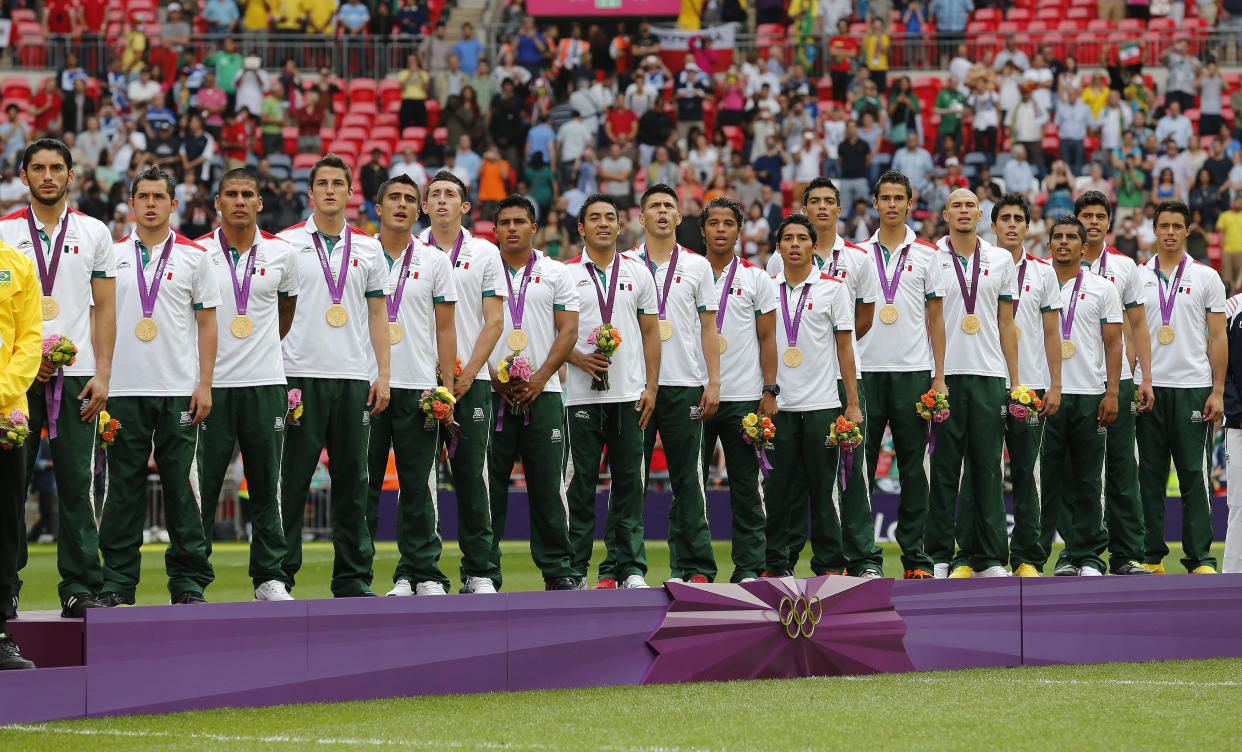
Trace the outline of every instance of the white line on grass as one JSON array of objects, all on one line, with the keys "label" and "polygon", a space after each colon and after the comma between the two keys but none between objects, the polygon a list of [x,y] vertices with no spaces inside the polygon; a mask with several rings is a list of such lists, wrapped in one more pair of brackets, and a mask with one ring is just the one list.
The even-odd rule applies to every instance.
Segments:
[{"label": "white line on grass", "polygon": [[[1007,683],[1026,683],[1060,685],[1092,685],[1099,684],[1211,688],[1216,687],[1242,687],[1242,682],[1229,681],[1213,682],[1197,682],[1178,680],[1131,680],[1104,678],[1096,679],[1056,679],[1009,677],[998,677],[997,680]],[[906,682],[937,683],[959,681],[954,677],[904,677],[899,674],[874,674],[872,675],[856,675],[833,677],[823,677],[830,680],[835,679],[847,681],[868,681],[888,678]]]}]

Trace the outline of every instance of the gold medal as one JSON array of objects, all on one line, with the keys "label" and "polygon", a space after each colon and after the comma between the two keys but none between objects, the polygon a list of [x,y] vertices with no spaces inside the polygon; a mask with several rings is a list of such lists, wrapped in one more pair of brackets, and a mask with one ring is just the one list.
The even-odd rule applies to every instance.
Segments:
[{"label": "gold medal", "polygon": [[798,367],[803,362],[803,355],[801,350],[795,346],[790,346],[783,352],[783,362],[787,367],[794,368]]},{"label": "gold medal", "polygon": [[889,325],[893,324],[898,320],[899,312],[895,305],[891,304],[886,304],[879,310],[879,318],[882,323]]},{"label": "gold medal", "polygon": [[150,318],[144,317],[139,321],[135,327],[135,331],[136,335],[141,341],[148,342],[154,339],[158,333],[158,328],[155,322]]},{"label": "gold medal", "polygon": [[727,349],[728,345],[727,338],[721,333],[717,333],[717,340],[719,349],[719,353],[723,354]]},{"label": "gold medal", "polygon": [[43,296],[41,299],[42,315],[42,319],[46,321],[51,320],[57,317],[59,313],[59,306],[57,301],[51,296]]},{"label": "gold medal", "polygon": [[527,334],[523,331],[519,329],[515,329],[508,335],[507,342],[509,348],[515,351],[520,351],[526,349],[529,345],[529,339]]},{"label": "gold medal", "polygon": [[981,325],[980,319],[975,314],[968,314],[962,319],[961,327],[964,332],[969,335],[973,335],[979,332]]},{"label": "gold medal", "polygon": [[233,335],[239,339],[244,339],[249,337],[253,330],[253,321],[246,315],[242,314],[235,317],[230,325],[230,329]]},{"label": "gold medal", "polygon": [[1068,359],[1073,357],[1076,352],[1076,347],[1070,339],[1063,339],[1061,343],[1061,355],[1063,359]]},{"label": "gold medal", "polygon": [[1157,340],[1162,345],[1169,345],[1175,340],[1175,332],[1169,325],[1163,325],[1157,331]]},{"label": "gold medal", "polygon": [[338,304],[334,304],[327,309],[326,315],[326,319],[329,324],[334,327],[341,327],[348,321],[348,313],[344,306]]},{"label": "gold medal", "polygon": [[395,345],[401,342],[403,338],[403,328],[398,322],[389,322],[388,325],[390,345]]},{"label": "gold medal", "polygon": [[661,340],[666,341],[670,339],[672,335],[673,329],[671,322],[664,320],[659,320],[659,335]]}]

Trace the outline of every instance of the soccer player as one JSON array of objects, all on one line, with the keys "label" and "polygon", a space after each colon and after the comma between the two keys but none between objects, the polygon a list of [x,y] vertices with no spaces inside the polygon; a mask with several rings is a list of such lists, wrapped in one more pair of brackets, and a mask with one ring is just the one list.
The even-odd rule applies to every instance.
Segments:
[{"label": "soccer player", "polygon": [[[115,267],[110,230],[100,221],[68,208],[68,188],[76,180],[70,150],[60,141],[45,138],[29,145],[23,155],[20,177],[29,190],[30,205],[0,220],[0,239],[31,259],[39,271],[44,337],[59,333],[78,347],[77,361],[56,373],[51,362],[44,358],[28,397],[31,436],[35,438],[26,456],[26,479],[32,478],[39,433],[48,428],[58,500],[57,564],[62,579],[58,589],[64,617],[81,617],[85,609],[99,606],[93,595],[103,587],[94,499],[94,470],[96,462],[97,418],[107,401],[115,336]],[[25,533],[18,540],[18,572],[26,565],[27,556]],[[18,579],[14,595],[21,589]]]},{"label": "soccer player", "polygon": [[778,362],[776,332],[777,287],[764,269],[737,257],[734,250],[743,222],[743,211],[735,201],[717,197],[703,208],[700,222],[714,279],[718,306],[711,331],[718,334],[721,381],[721,401],[715,414],[703,422],[702,465],[705,476],[719,438],[727,466],[732,519],[732,583],[752,581],[765,571],[765,530],[767,518],[760,481],[758,454],[742,437],[742,420],[748,415],[775,417],[780,388],[777,382]]},{"label": "soccer player", "polygon": [[[1088,238],[1083,250],[1083,260],[1093,272],[1113,283],[1117,288],[1125,314],[1121,374],[1119,391],[1120,401],[1117,419],[1108,426],[1105,466],[1105,492],[1106,526],[1109,536],[1110,569],[1113,574],[1132,575],[1158,567],[1141,565],[1144,549],[1144,518],[1139,488],[1135,428],[1136,414],[1152,410],[1151,345],[1137,267],[1129,257],[1105,246],[1105,237],[1110,227],[1112,207],[1107,197],[1098,191],[1086,191],[1075,201],[1074,214],[1085,227]],[[1136,365],[1142,377],[1136,388],[1134,377]]]},{"label": "soccer player", "polygon": [[[951,192],[942,213],[950,232],[937,243],[942,276],[953,281],[946,283],[945,312],[946,351],[945,362],[951,409],[949,417],[936,428],[936,445],[932,455],[927,549],[936,564],[950,564],[950,577],[1007,576],[1006,516],[1002,496],[1002,459],[1006,420],[996,412],[1007,404],[1007,385],[1018,386],[1018,357],[1012,305],[1016,292],[1016,268],[1009,253],[979,238],[976,231],[982,214],[977,196],[966,188]],[[954,502],[965,477],[970,477],[972,493],[958,500],[955,526]],[[959,546],[954,556],[955,537]]]},{"label": "soccer player", "polygon": [[212,580],[198,498],[200,491],[195,463],[198,458],[200,426],[212,409],[212,388],[217,346],[216,307],[222,302],[207,250],[170,230],[169,217],[177,205],[173,177],[153,165],[140,172],[133,181],[129,203],[137,222],[136,232],[113,245],[117,277],[117,337],[109,403],[110,413],[123,427],[107,454],[107,487],[99,533],[104,578],[99,601],[109,607],[133,603],[141,571],[142,530],[147,511],[145,486],[152,446],[160,477],[170,543],[165,557],[169,590],[174,604],[204,603],[203,590]]},{"label": "soccer player", "polygon": [[[661,356],[655,285],[649,270],[615,250],[620,228],[617,206],[606,194],[593,194],[585,200],[579,214],[579,230],[584,242],[584,253],[566,263],[570,279],[579,296],[579,323],[575,347],[568,356],[567,403],[570,455],[565,483],[568,490],[573,577],[585,579],[592,554],[596,518],[595,503],[601,456],[606,447],[611,477],[604,535],[608,554],[598,570],[597,589],[645,588],[646,556],[643,534],[643,434],[656,404]],[[614,326],[622,340],[610,359],[597,351],[593,335],[604,323]]]},{"label": "soccer player", "polygon": [[288,410],[286,379],[279,343],[292,324],[301,283],[293,248],[287,241],[257,229],[257,218],[263,207],[256,174],[246,169],[233,169],[222,176],[214,202],[222,227],[195,241],[205,249],[222,299],[217,311],[218,337],[211,420],[203,425],[200,472],[202,520],[210,556],[218,496],[239,443],[248,492],[243,509],[251,527],[249,572],[257,601],[292,600],[282,580],[282,565],[287,549],[282,525],[279,494],[282,444]]},{"label": "soccer player", "polygon": [[[1109,541],[1104,522],[1101,479],[1107,440],[1107,427],[1117,416],[1121,362],[1123,313],[1117,288],[1089,271],[1081,261],[1087,231],[1073,215],[1054,220],[1048,241],[1060,304],[1057,356],[1062,360],[1063,395],[1057,412],[1045,420],[1040,466],[1044,506],[1042,521],[1043,540],[1038,558],[1029,564],[1040,570],[1049,555],[1052,536],[1059,528],[1066,543],[1055,569],[1057,575],[1101,576],[1106,570],[1101,557]],[[1003,218],[996,226],[1004,227]]]},{"label": "soccer player", "polygon": [[[301,287],[298,293],[300,312],[281,343],[289,388],[302,392],[303,416],[286,426],[281,475],[281,510],[287,548],[281,581],[291,591],[302,562],[301,532],[310,483],[326,445],[331,483],[331,517],[334,557],[331,591],[335,597],[371,596],[371,560],[366,515],[367,455],[371,418],[386,409],[390,398],[390,353],[388,320],[384,292],[388,270],[378,241],[346,222],[345,207],[351,195],[352,173],[337,155],[327,154],[312,167],[308,192],[315,208],[309,219],[278,234],[293,246]],[[378,367],[374,379],[370,376],[368,342]]]},{"label": "soccer player", "polygon": [[1164,511],[1170,456],[1176,470],[1181,491],[1183,566],[1193,574],[1215,573],[1217,560],[1211,555],[1212,533],[1208,469],[1210,469],[1214,424],[1223,417],[1223,392],[1228,356],[1225,334],[1225,289],[1220,277],[1213,269],[1190,258],[1185,249],[1191,220],[1188,206],[1177,200],[1161,203],[1155,214],[1156,252],[1140,269],[1140,290],[1146,310],[1146,325],[1154,344],[1152,348],[1151,375],[1143,374],[1153,382],[1156,391],[1154,408],[1137,421],[1139,472],[1146,532],[1144,564],[1160,573],[1169,550],[1164,539]]},{"label": "soccer player", "polygon": [[[504,330],[490,361],[497,428],[492,437],[489,454],[491,514],[494,533],[489,576],[501,585],[501,548],[508,508],[509,478],[516,458],[520,457],[527,486],[531,529],[531,554],[548,590],[573,590],[585,585],[574,576],[569,539],[568,510],[562,476],[565,447],[563,402],[559,371],[577,341],[579,297],[564,265],[532,247],[536,230],[534,206],[523,196],[512,195],[499,202],[494,221],[508,283]],[[510,374],[502,381],[499,370],[503,359],[519,353],[530,361],[530,377],[518,381]]]},{"label": "soccer player", "polygon": [[[38,290],[39,278],[34,265],[29,259],[6,242],[0,241],[0,415],[10,416],[14,410],[28,413],[27,394],[41,367],[42,339],[41,300]],[[7,608],[15,597],[18,554],[18,539],[24,532],[20,524],[26,496],[25,471],[26,465],[25,454],[34,450],[33,446],[24,446],[0,451],[0,474],[5,480],[0,486],[0,670],[35,668],[34,663],[22,657],[18,646],[6,632],[6,620],[17,616]],[[27,440],[37,444],[39,435],[32,431]]]},{"label": "soccer player", "polygon": [[[766,529],[768,573],[793,571],[797,553],[790,548],[793,521],[805,524],[789,511],[791,506],[800,514],[802,501],[792,494],[795,478],[803,478],[810,500],[812,558],[811,569],[817,575],[845,570],[845,558],[839,542],[841,534],[837,479],[840,451],[826,439],[838,415],[861,426],[852,343],[853,303],[843,281],[819,270],[812,261],[817,237],[816,230],[804,214],[793,214],[783,220],[778,230],[778,251],[783,257],[783,270],[775,277],[784,336],[777,382],[781,385],[780,410],[774,417],[775,436],[770,448],[772,469],[762,491],[770,510]],[[847,400],[843,411],[836,387],[839,373],[845,384]]]},{"label": "soccer player", "polygon": [[[882,303],[867,337],[860,342],[863,367],[863,382],[870,416],[865,430],[868,485],[874,485],[874,469],[886,425],[890,425],[901,485],[896,533],[906,579],[926,579],[933,576],[932,560],[923,546],[928,509],[928,484],[925,463],[927,426],[914,409],[917,401],[929,388],[945,392],[944,365],[945,344],[943,312],[944,284],[934,245],[918,239],[906,224],[912,196],[910,181],[899,172],[889,171],[881,175],[873,193],[873,204],[880,215],[880,229],[862,246],[876,267]],[[947,565],[940,574],[947,577]]]},{"label": "soccer player", "polygon": [[[828,178],[818,177],[811,181],[803,193],[802,202],[808,217],[817,233],[818,241],[813,259],[818,269],[842,280],[853,302],[855,323],[854,340],[856,372],[861,380],[862,364],[857,343],[872,327],[876,299],[879,295],[878,274],[869,253],[838,236],[837,227],[842,209],[837,188]],[[868,578],[882,576],[883,555],[876,543],[868,482],[869,472],[864,451],[860,452],[840,494],[841,519],[843,531],[842,542],[849,574]],[[805,524],[792,526],[791,549],[799,552],[805,544]],[[783,267],[782,257],[775,252],[768,260],[767,269],[774,277]],[[866,424],[867,410],[865,392],[860,381],[859,391],[860,411]],[[845,386],[838,382],[839,399],[845,401]],[[799,487],[794,496],[803,494]]]},{"label": "soccer player", "polygon": [[[645,231],[645,242],[623,255],[648,268],[655,282],[657,315],[661,348],[660,387],[652,417],[644,432],[644,484],[646,488],[658,432],[667,460],[673,494],[669,512],[669,553],[672,579],[700,583],[713,581],[717,572],[708,524],[704,483],[701,471],[702,423],[718,410],[720,389],[719,348],[714,326],[718,303],[708,260],[677,244],[675,234],[681,219],[677,195],[670,186],[660,183],[647,188],[640,201],[640,219]],[[707,373],[699,367],[702,360]]]},{"label": "soccer player", "polygon": [[1226,465],[1227,469],[1227,507],[1228,513],[1226,534],[1220,570],[1225,573],[1242,573],[1242,324],[1239,324],[1238,313],[1242,308],[1242,294],[1231,296],[1226,302],[1228,365],[1224,396]]},{"label": "soccer player", "polygon": [[[487,450],[494,425],[489,373],[486,365],[503,329],[503,300],[506,295],[499,252],[496,246],[462,228],[462,219],[470,210],[468,191],[461,179],[449,171],[439,171],[427,185],[424,206],[432,225],[418,237],[447,254],[454,273],[458,296],[454,311],[458,357],[463,361],[462,374],[454,380],[455,414],[461,426],[455,452],[447,464],[456,490],[459,544],[462,552],[460,577],[466,593],[495,593],[495,587],[488,573],[493,539],[488,483]],[[454,364],[440,364],[443,372],[454,370]]]},{"label": "soccer player", "polygon": [[[367,494],[368,558],[373,561],[380,497],[391,447],[400,487],[397,514],[397,540],[400,557],[388,596],[444,595],[449,581],[438,566],[442,545],[438,527],[438,441],[440,424],[428,419],[421,406],[422,392],[436,387],[437,363],[453,363],[456,359],[455,305],[457,294],[449,257],[412,236],[412,229],[419,216],[419,186],[408,176],[400,175],[381,184],[377,192],[380,229],[377,238],[383,248],[387,280],[386,313],[392,365],[391,395],[388,409],[372,417],[368,461],[369,469]],[[443,374],[444,386],[452,391],[455,381],[451,370]],[[449,427],[454,421],[452,410],[438,423]],[[378,374],[378,364],[372,358],[371,375]],[[429,340],[434,333],[434,348]]]}]

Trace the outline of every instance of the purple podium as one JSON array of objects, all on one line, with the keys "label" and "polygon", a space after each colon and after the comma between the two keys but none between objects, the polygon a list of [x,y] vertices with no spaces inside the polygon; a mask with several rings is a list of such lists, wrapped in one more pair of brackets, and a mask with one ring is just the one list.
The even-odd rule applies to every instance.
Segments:
[{"label": "purple podium", "polygon": [[485,596],[420,597],[136,607],[89,611],[86,620],[60,620],[54,612],[23,613],[8,626],[40,670],[0,672],[0,724],[228,707],[372,699],[414,695],[986,667],[1242,656],[1242,575],[895,581],[828,576],[803,580],[783,578],[744,584],[680,585],[637,591],[522,592]]}]

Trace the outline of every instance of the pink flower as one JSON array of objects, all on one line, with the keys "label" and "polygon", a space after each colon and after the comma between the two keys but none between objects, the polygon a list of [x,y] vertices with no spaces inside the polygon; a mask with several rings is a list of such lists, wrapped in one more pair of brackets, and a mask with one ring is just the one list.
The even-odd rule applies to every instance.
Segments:
[{"label": "pink flower", "polygon": [[292,389],[288,391],[288,406],[289,410],[293,410],[302,400],[302,394],[300,389]]},{"label": "pink flower", "polygon": [[28,425],[28,420],[25,414],[20,411],[15,409],[10,413],[10,421],[16,426],[24,426]]},{"label": "pink flower", "polygon": [[54,334],[44,339],[42,346],[42,353],[44,357],[49,356],[59,342],[60,340],[60,335]]},{"label": "pink flower", "polygon": [[950,416],[950,411],[947,409],[942,412],[933,414],[932,420],[937,423],[944,422]]},{"label": "pink flower", "polygon": [[519,355],[513,358],[509,368],[509,373],[512,378],[524,381],[529,381],[532,374],[532,369],[531,364],[528,358],[521,355]]},{"label": "pink flower", "polygon": [[597,343],[599,337],[600,329],[601,328],[597,327],[588,335],[587,344],[593,345]]},{"label": "pink flower", "polygon": [[1026,406],[1019,403],[1014,403],[1009,406],[1009,413],[1016,419],[1020,421],[1025,421],[1029,417],[1030,411]]}]

